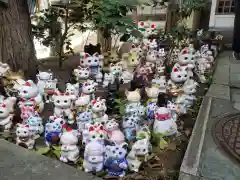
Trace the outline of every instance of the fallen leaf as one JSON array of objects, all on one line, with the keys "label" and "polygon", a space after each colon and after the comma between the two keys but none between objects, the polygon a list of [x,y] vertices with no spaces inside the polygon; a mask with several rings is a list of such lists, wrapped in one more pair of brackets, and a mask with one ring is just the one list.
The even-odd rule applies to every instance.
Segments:
[{"label": "fallen leaf", "polygon": [[159,144],[160,149],[166,149],[164,148],[168,147],[168,143],[165,139],[164,141],[164,138],[161,138]]}]

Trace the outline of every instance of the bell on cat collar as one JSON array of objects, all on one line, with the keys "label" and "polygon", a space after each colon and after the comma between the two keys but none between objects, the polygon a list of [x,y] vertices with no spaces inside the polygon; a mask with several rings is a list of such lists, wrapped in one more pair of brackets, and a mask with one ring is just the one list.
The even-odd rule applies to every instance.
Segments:
[{"label": "bell on cat collar", "polygon": [[183,92],[182,88],[173,88],[169,90],[169,93],[173,96],[177,96]]}]

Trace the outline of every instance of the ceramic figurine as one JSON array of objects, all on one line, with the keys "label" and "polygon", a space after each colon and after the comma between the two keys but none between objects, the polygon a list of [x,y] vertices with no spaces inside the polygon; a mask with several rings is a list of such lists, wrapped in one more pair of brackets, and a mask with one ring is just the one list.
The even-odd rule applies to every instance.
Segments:
[{"label": "ceramic figurine", "polygon": [[19,87],[19,97],[23,99],[29,99],[34,98],[36,102],[37,106],[36,108],[38,109],[36,109],[40,114],[44,108],[44,104],[41,94],[39,93],[37,85],[31,80],[27,80],[25,84]]},{"label": "ceramic figurine", "polygon": [[35,140],[32,136],[31,134],[29,125],[25,125],[17,123],[19,124],[17,124],[16,133],[16,144],[20,146],[25,147],[28,149],[33,149],[35,144]]},{"label": "ceramic figurine", "polygon": [[113,74],[109,73],[105,73],[104,75],[103,86],[105,89],[111,81],[112,82],[114,77]]},{"label": "ceramic figurine", "polygon": [[106,149],[105,158],[106,156],[105,160],[104,165],[107,169],[108,174],[107,175],[111,177],[121,177],[125,176],[125,169],[126,171],[128,167],[128,163],[126,159],[127,152],[127,148],[128,146],[125,142],[120,144],[108,145],[107,144]]},{"label": "ceramic figurine", "polygon": [[96,77],[96,82],[98,83],[102,83],[103,79],[103,75],[101,71],[100,71],[96,74],[95,79]]},{"label": "ceramic figurine", "polygon": [[96,90],[96,86],[99,85],[93,81],[87,80],[89,81],[84,82],[82,86],[82,89],[81,96],[89,96],[90,100],[91,100],[95,99],[95,95],[94,94]]},{"label": "ceramic figurine", "polygon": [[170,56],[171,60],[171,63],[173,63],[177,62],[179,53],[180,53],[180,49],[179,49],[176,47],[175,46],[172,50],[171,57]]},{"label": "ceramic figurine", "polygon": [[146,64],[152,68],[153,70],[155,67],[155,65],[157,60],[158,52],[155,50],[150,50],[147,52],[146,59]]},{"label": "ceramic figurine", "polygon": [[207,45],[202,45],[200,49],[200,53],[201,57],[205,59],[209,65],[209,66],[213,66],[212,65],[214,61],[214,57],[212,56],[212,52],[213,51],[209,50],[209,46]]},{"label": "ceramic figurine", "polygon": [[177,133],[177,125],[175,121],[176,120],[171,117],[171,113],[169,109],[165,107],[157,107],[155,111],[155,119],[154,123],[153,128],[154,133],[161,134],[164,136],[170,136]]},{"label": "ceramic figurine", "polygon": [[125,93],[128,103],[139,103],[141,99],[140,91],[141,90],[137,89],[133,91],[131,91],[125,90]]},{"label": "ceramic figurine", "polygon": [[125,111],[125,115],[128,116],[133,115],[141,117],[144,117],[146,112],[146,108],[142,105],[139,103],[128,103],[130,104],[126,104]]},{"label": "ceramic figurine", "polygon": [[135,119],[130,118],[126,117],[123,117],[122,126],[126,139],[129,141],[135,140],[136,138],[137,125]]},{"label": "ceramic figurine", "polygon": [[[143,139],[147,139],[150,143],[151,135],[151,131],[149,127],[150,126],[145,125],[141,127],[137,133],[137,138],[136,136],[137,140]],[[150,148],[152,148],[151,145]]]},{"label": "ceramic figurine", "polygon": [[30,132],[34,139],[35,139],[39,138],[42,133],[44,132],[44,128],[42,124],[42,118],[37,114],[33,114],[35,115],[30,115],[28,119],[26,120],[26,124],[30,126],[29,127]]},{"label": "ceramic figurine", "polygon": [[157,64],[158,64],[162,66],[164,65],[165,61],[165,59],[166,53],[164,48],[160,48],[158,51],[157,56]]},{"label": "ceramic figurine", "polygon": [[124,70],[131,72],[133,72],[133,71],[139,63],[139,59],[140,59],[137,51],[134,50],[135,47],[136,49],[135,45],[133,45],[131,50],[129,51],[131,52],[125,53],[122,55],[122,65]]},{"label": "ceramic figurine", "polygon": [[37,80],[40,81],[46,81],[54,79],[53,78],[53,74],[49,68],[48,72],[40,71],[39,72],[36,76],[37,76]]},{"label": "ceramic figurine", "polygon": [[178,107],[177,103],[169,101],[167,103],[167,107],[170,111],[171,112],[171,116],[176,122],[178,118],[178,113],[177,115],[178,111]]},{"label": "ceramic figurine", "polygon": [[108,91],[106,101],[107,110],[106,113],[110,115],[113,114],[120,114],[120,108],[118,102],[115,100],[119,99],[118,91],[120,86],[119,83],[120,85],[118,78],[115,78],[114,76],[114,81],[109,83],[108,86]]},{"label": "ceramic figurine", "polygon": [[[193,94],[196,93],[196,89],[198,85],[198,83],[191,79],[190,79],[186,81],[183,86],[183,91],[184,93],[178,96],[176,100],[176,102],[180,107],[184,106],[183,107],[189,108],[193,105],[196,100],[196,96]],[[184,112],[186,112],[185,109]]]},{"label": "ceramic figurine", "polygon": [[186,69],[188,67],[184,66],[183,69],[177,62],[173,67],[173,68],[171,72],[171,78],[168,82],[167,85],[168,83],[168,88],[171,89],[176,89],[182,86],[183,83],[188,79],[188,75]]},{"label": "ceramic figurine", "polygon": [[162,76],[156,79],[152,79],[152,85],[158,87],[159,91],[159,92],[164,93],[166,93],[167,89],[166,77],[164,76]]},{"label": "ceramic figurine", "polygon": [[6,72],[10,70],[10,69],[9,65],[6,63],[4,63],[0,62],[0,75],[1,77],[5,75],[5,73],[8,73]]},{"label": "ceramic figurine", "polygon": [[148,98],[148,102],[157,102],[158,98],[158,95],[160,91],[159,90],[158,86],[154,86],[150,88],[146,87],[145,86],[145,90],[149,99]]},{"label": "ceramic figurine", "polygon": [[134,115],[138,115],[138,109],[140,105],[141,107],[140,103],[130,103],[126,104],[125,110],[125,114],[126,116],[134,114]]},{"label": "ceramic figurine", "polygon": [[101,144],[104,144],[104,141],[107,135],[102,124],[98,123],[90,123],[92,124],[87,124],[87,133],[85,129],[83,132],[83,135],[85,135],[83,138],[83,143],[87,144],[92,141],[97,141]]},{"label": "ceramic figurine", "polygon": [[80,132],[84,132],[82,131],[87,129],[87,124],[88,124],[92,122],[92,112],[90,110],[86,110],[88,111],[85,111],[77,113],[76,117],[78,129]]},{"label": "ceramic figurine", "polygon": [[55,116],[53,115],[54,116],[49,116],[49,122],[55,122],[59,124],[59,126],[63,127],[66,123],[66,120],[62,117]]},{"label": "ceramic figurine", "polygon": [[200,57],[197,61],[196,65],[195,72],[199,79],[201,83],[206,83],[207,81],[205,74],[207,71],[208,67],[206,61],[205,61],[201,58]]},{"label": "ceramic figurine", "polygon": [[77,146],[78,141],[78,137],[77,136],[74,132],[70,131],[68,132],[63,132],[61,136],[60,135],[61,152],[60,161],[64,162],[68,162],[70,161],[76,163],[79,157],[79,150]]},{"label": "ceramic figurine", "polygon": [[56,122],[55,120],[47,122],[45,125],[45,131],[44,135],[45,139],[45,144],[48,146],[55,144],[59,144],[58,143],[60,139],[60,136],[61,134],[64,121],[62,118],[59,123],[56,116],[55,119],[56,117]]},{"label": "ceramic figurine", "polygon": [[121,144],[125,142],[125,137],[121,130],[119,128],[119,124],[113,119],[109,120],[104,126],[104,128],[108,136],[109,140],[117,144]]},{"label": "ceramic figurine", "polygon": [[68,93],[75,96],[77,98],[79,95],[79,83],[74,84],[68,83],[66,83],[66,93]]},{"label": "ceramic figurine", "polygon": [[28,119],[30,115],[33,115],[37,113],[34,108],[33,106],[27,106],[23,104],[20,104],[19,107],[21,111],[20,117],[21,117],[23,125],[24,124],[25,124],[27,119]]},{"label": "ceramic figurine", "polygon": [[166,69],[164,65],[157,63],[156,62],[155,75],[154,73],[155,77],[158,77],[165,76],[165,69]]},{"label": "ceramic figurine", "polygon": [[121,62],[119,62],[115,64],[113,63],[110,64],[110,68],[109,69],[111,74],[112,74],[117,77],[121,76],[122,75],[123,67]]},{"label": "ceramic figurine", "polygon": [[131,82],[133,79],[133,73],[131,73],[127,71],[123,71],[121,76],[120,79],[122,80],[119,80],[123,82],[123,84],[125,84]]},{"label": "ceramic figurine", "polygon": [[148,75],[152,73],[153,73],[152,69],[149,65],[145,64],[146,65],[140,65],[136,68],[135,73],[137,78],[142,77],[143,81],[148,81]]},{"label": "ceramic figurine", "polygon": [[191,52],[189,49],[186,48],[184,49],[179,53],[178,58],[178,62],[180,65],[181,66],[186,66],[188,74],[189,77],[193,77],[193,73],[192,70],[194,69],[195,65],[196,57],[194,52],[194,54],[192,53]]},{"label": "ceramic figurine", "polygon": [[76,97],[75,95],[71,95],[68,93],[61,93],[57,91],[56,91],[52,98],[53,98],[54,110],[54,115],[59,116],[57,117],[65,116],[69,119],[73,119],[73,114],[71,110],[72,104],[74,99],[75,101]]},{"label": "ceramic figurine", "polygon": [[[131,150],[127,156],[127,160],[129,164],[129,167],[130,171],[138,172],[139,170],[139,168],[144,161],[147,161],[147,158],[149,154],[151,151],[151,147],[152,147],[148,139],[139,139],[141,140],[137,140],[133,145]],[[139,157],[143,157],[145,159],[140,159]]]},{"label": "ceramic figurine", "polygon": [[90,96],[82,95],[84,96],[79,96],[75,102],[75,107],[77,112],[83,112],[87,110],[88,110],[88,106],[90,103]]},{"label": "ceramic figurine", "polygon": [[91,109],[93,113],[93,120],[96,122],[103,122],[105,123],[108,119],[108,115],[105,113],[107,109],[105,102],[106,104],[106,100],[104,99],[100,99],[100,98],[99,96],[96,100],[92,100],[91,103]]},{"label": "ceramic figurine", "polygon": [[100,64],[101,58],[99,54],[97,53],[96,53],[92,55],[91,55],[87,53],[81,53],[83,54],[83,58],[81,59],[80,60],[80,66],[85,67],[85,68],[88,67],[90,68],[90,74],[94,76],[95,78],[95,76],[100,70]]},{"label": "ceramic figurine", "polygon": [[151,101],[147,103],[147,111],[146,112],[149,125],[150,125],[154,122],[155,118],[155,111],[157,107],[156,102],[151,102]]},{"label": "ceramic figurine", "polygon": [[154,23],[146,22],[141,21],[141,22],[138,23],[138,30],[142,33],[144,38],[148,38],[150,35],[158,33],[157,32],[156,25]]},{"label": "ceramic figurine", "polygon": [[57,79],[52,79],[54,80],[49,80],[45,82],[44,93],[44,99],[46,103],[52,102],[52,97],[54,93],[57,89],[57,85],[58,81]]},{"label": "ceramic figurine", "polygon": [[104,157],[105,149],[104,145],[96,141],[91,141],[93,142],[90,142],[86,145],[84,153],[83,167],[85,172],[98,172],[102,170],[104,165]]},{"label": "ceramic figurine", "polygon": [[39,93],[43,95],[44,94],[44,90],[46,86],[47,82],[48,82],[49,85],[49,82],[53,80],[53,74],[49,68],[48,72],[40,71],[39,72],[36,76],[37,78],[37,85],[39,92]]},{"label": "ceramic figurine", "polygon": [[12,121],[14,114],[13,115],[14,110],[14,108],[13,110],[15,104],[17,100],[15,97],[9,97],[5,99],[0,103],[0,125],[3,126],[4,130],[5,131],[9,131],[12,125]]},{"label": "ceramic figurine", "polygon": [[76,82],[80,82],[79,83],[80,88],[84,82],[90,77],[90,68],[88,67],[84,68],[80,66],[78,66],[78,68],[73,70],[73,72],[75,79]]}]

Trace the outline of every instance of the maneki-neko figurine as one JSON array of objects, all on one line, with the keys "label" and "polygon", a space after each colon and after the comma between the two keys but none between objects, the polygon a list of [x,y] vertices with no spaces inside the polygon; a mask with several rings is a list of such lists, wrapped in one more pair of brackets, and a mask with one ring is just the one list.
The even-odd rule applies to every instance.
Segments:
[{"label": "maneki-neko figurine", "polygon": [[80,66],[85,68],[89,67],[90,71],[90,75],[92,75],[94,77],[98,74],[102,67],[101,68],[102,64],[103,56],[98,54],[99,53],[96,53],[92,55],[91,55],[87,53],[82,52],[81,54],[80,52]]},{"label": "maneki-neko figurine", "polygon": [[171,79],[168,81],[167,86],[168,84],[168,89],[171,95],[176,96],[181,92],[182,92],[182,86],[184,82],[188,79],[188,72],[186,70],[187,67],[181,67],[177,62],[173,67],[171,74]]}]

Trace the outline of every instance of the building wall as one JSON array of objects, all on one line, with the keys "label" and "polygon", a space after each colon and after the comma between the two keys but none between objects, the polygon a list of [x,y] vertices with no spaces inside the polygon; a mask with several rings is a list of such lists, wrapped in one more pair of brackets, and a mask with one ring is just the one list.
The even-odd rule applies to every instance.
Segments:
[{"label": "building wall", "polygon": [[234,20],[235,16],[233,14],[229,14],[225,15],[224,14],[218,15],[216,15],[215,11],[216,13],[217,0],[212,0],[211,11],[211,13],[209,23],[209,28],[212,29],[232,29],[234,25]]}]

